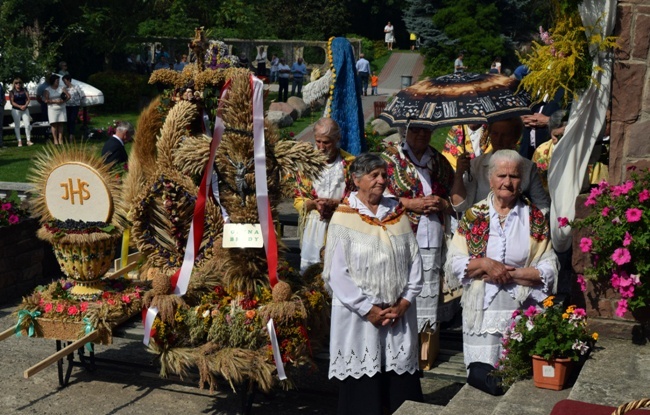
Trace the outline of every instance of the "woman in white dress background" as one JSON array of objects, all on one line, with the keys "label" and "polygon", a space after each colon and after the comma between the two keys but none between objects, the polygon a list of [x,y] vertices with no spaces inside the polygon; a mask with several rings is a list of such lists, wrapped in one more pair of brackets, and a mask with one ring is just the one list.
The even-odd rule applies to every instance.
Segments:
[{"label": "woman in white dress background", "polygon": [[389,21],[385,27],[384,29],[385,37],[385,42],[387,45],[388,50],[392,50],[393,49],[394,37],[394,28],[390,21]]},{"label": "woman in white dress background", "polygon": [[64,143],[63,139],[64,129],[67,122],[66,107],[65,103],[69,100],[70,96],[65,87],[62,86],[60,82],[60,76],[53,74],[49,77],[49,85],[46,89],[43,96],[48,108],[48,117],[55,146]]}]

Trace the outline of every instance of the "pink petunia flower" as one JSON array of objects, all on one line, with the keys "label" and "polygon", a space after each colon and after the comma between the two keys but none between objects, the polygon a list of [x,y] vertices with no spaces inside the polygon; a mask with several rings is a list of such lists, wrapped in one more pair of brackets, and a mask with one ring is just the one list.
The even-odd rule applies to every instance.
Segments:
[{"label": "pink petunia flower", "polygon": [[632,243],[633,239],[629,232],[626,232],[624,238],[623,242],[623,246],[628,246]]},{"label": "pink petunia flower", "polygon": [[9,224],[13,224],[11,225],[18,223],[20,219],[19,219],[18,215],[13,214],[15,215],[10,215],[8,219]]},{"label": "pink petunia flower", "polygon": [[640,209],[636,208],[628,208],[626,212],[626,217],[628,222],[631,223],[640,221],[642,216],[642,212]]},{"label": "pink petunia flower", "polygon": [[639,194],[638,199],[639,197],[639,202],[642,203],[649,199],[650,199],[650,191],[647,189],[643,189]]},{"label": "pink petunia flower", "polygon": [[587,288],[586,283],[586,279],[585,279],[583,274],[578,274],[577,277],[577,283],[579,284],[581,291],[581,292],[585,292]]},{"label": "pink petunia flower", "polygon": [[604,207],[601,212],[601,215],[604,217],[608,216],[608,215],[611,210],[611,208],[609,207]]},{"label": "pink petunia flower", "polygon": [[615,312],[618,317],[623,317],[628,308],[628,304],[626,299],[622,299],[618,301],[617,306],[616,312]]},{"label": "pink petunia flower", "polygon": [[574,308],[573,314],[578,317],[582,318],[586,317],[586,313],[585,309],[581,308],[576,308],[575,310]]},{"label": "pink petunia flower", "polygon": [[568,218],[564,217],[560,217],[556,220],[558,220],[558,224],[560,228],[561,228],[565,227],[569,225],[569,221]]},{"label": "pink petunia flower", "polygon": [[12,204],[9,202],[5,203],[2,203],[0,210],[7,211],[11,209],[12,208]]},{"label": "pink petunia flower", "polygon": [[529,318],[530,318],[536,315],[537,313],[537,309],[536,307],[531,305],[524,313],[524,315]]},{"label": "pink petunia flower", "polygon": [[584,206],[588,207],[591,206],[595,206],[597,202],[596,201],[595,197],[593,197],[590,195],[584,203]]},{"label": "pink petunia flower", "polygon": [[623,265],[630,262],[631,260],[631,255],[628,249],[624,248],[619,248],[614,251],[614,252],[611,257],[612,260],[618,265]]},{"label": "pink petunia flower", "polygon": [[581,250],[583,253],[587,253],[591,250],[593,243],[591,239],[589,238],[583,237],[580,242],[580,246]]},{"label": "pink petunia flower", "polygon": [[611,278],[610,279],[611,284],[614,289],[618,290],[620,286],[621,279],[618,273],[613,273]]}]

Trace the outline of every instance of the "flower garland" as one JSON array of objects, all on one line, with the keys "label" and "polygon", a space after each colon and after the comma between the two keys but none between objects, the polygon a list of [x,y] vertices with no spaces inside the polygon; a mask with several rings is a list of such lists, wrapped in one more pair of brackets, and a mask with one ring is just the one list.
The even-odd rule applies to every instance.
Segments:
[{"label": "flower garland", "polygon": [[103,320],[113,320],[117,316],[131,315],[141,310],[145,287],[124,278],[102,280],[102,288],[103,292],[88,299],[81,300],[72,295],[70,291],[76,284],[72,281],[62,279],[45,286],[38,286],[30,296],[24,298],[17,311],[24,310],[31,312],[38,311],[41,318],[45,318],[65,322],[80,322],[89,317],[92,321]]}]

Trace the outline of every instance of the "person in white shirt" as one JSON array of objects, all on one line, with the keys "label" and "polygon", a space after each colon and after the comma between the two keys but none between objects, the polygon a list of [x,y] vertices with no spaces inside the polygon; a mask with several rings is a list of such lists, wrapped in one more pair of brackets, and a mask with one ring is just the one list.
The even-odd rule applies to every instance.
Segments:
[{"label": "person in white shirt", "polygon": [[338,207],[330,222],[325,249],[323,279],[332,296],[329,378],[340,379],[338,414],[368,414],[379,415],[396,411],[405,400],[423,401],[418,369],[418,346],[416,298],[422,287],[422,272],[418,247],[403,208],[398,201],[383,196],[387,181],[386,163],[377,155],[366,153],[356,158],[349,169],[358,190]]}]

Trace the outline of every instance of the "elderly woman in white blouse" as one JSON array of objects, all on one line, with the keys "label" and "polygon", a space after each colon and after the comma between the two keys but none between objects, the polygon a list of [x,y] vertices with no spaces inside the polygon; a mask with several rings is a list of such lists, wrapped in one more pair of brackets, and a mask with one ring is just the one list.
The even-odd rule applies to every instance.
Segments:
[{"label": "elderly woman in white blouse", "polygon": [[332,295],[329,378],[340,379],[338,414],[381,414],[394,411],[406,400],[422,401],[418,367],[418,342],[416,298],[422,288],[422,268],[418,246],[402,206],[398,201],[383,196],[387,181],[386,164],[378,155],[362,154],[350,165],[350,173],[359,191],[352,193],[337,209],[331,219],[326,240],[323,279]]},{"label": "elderly woman in white blouse", "polygon": [[466,211],[454,236],[445,266],[447,276],[452,276],[465,287],[462,300],[463,312],[463,338],[465,363],[482,362],[495,366],[502,354],[501,338],[504,332],[509,325],[513,310],[537,304],[556,291],[558,270],[557,259],[550,242],[548,222],[543,213],[522,195],[521,189],[525,187],[527,177],[524,173],[522,157],[515,150],[501,150],[491,155],[488,172],[490,191],[487,197]]}]

